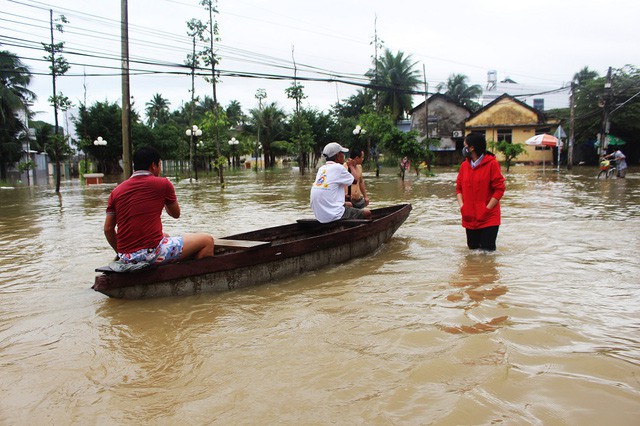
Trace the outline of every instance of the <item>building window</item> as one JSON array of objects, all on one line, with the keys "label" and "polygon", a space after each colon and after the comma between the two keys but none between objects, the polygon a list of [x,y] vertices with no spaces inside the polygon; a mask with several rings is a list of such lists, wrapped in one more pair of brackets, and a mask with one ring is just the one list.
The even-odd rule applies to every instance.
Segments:
[{"label": "building window", "polygon": [[509,142],[507,143],[512,143],[512,130],[510,129],[497,129],[497,136],[498,142],[505,141]]},{"label": "building window", "polygon": [[533,101],[533,105],[534,109],[541,111],[545,110],[544,109],[544,99],[540,98],[534,98]]}]

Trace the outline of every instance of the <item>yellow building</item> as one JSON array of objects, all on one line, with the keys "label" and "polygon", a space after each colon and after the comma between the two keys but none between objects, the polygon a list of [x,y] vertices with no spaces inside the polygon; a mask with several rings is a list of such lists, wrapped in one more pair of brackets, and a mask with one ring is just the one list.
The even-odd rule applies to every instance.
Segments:
[{"label": "yellow building", "polygon": [[[524,144],[526,140],[535,135],[544,133],[553,134],[561,121],[554,119],[548,119],[542,111],[537,110],[507,94],[505,93],[470,116],[465,122],[465,133],[478,132],[485,134],[487,142],[505,140],[512,143]],[[548,147],[525,146],[526,151],[514,160],[522,163],[540,164],[544,162],[553,163],[554,150]],[[495,153],[499,160],[503,159],[500,153]]]}]

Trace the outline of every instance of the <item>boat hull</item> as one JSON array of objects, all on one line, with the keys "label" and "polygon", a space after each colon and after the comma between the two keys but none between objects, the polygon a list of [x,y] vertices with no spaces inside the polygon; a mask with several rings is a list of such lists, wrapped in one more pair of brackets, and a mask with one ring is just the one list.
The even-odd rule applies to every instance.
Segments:
[{"label": "boat hull", "polygon": [[[294,234],[301,231],[304,238],[291,237],[291,241],[274,241],[273,245],[250,251],[240,251],[205,259],[163,266],[151,271],[128,273],[112,273],[97,275],[93,289],[111,297],[133,299],[191,295],[210,292],[218,292],[253,286],[286,278],[340,263],[372,253],[390,238],[408,217],[411,208],[409,204],[374,210],[378,217],[369,222],[338,224],[300,223],[235,235],[225,238],[250,240],[265,239],[269,233]],[[303,232],[298,228],[307,228]]]}]

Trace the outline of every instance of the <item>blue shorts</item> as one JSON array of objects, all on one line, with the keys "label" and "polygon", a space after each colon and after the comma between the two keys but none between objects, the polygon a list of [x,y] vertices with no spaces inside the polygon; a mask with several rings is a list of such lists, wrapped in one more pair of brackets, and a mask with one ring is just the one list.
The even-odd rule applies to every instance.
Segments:
[{"label": "blue shorts", "polygon": [[183,247],[183,239],[182,235],[177,237],[164,237],[155,249],[142,249],[132,253],[118,253],[120,263],[129,264],[146,263],[150,265],[157,265],[169,263],[177,261],[180,257]]}]

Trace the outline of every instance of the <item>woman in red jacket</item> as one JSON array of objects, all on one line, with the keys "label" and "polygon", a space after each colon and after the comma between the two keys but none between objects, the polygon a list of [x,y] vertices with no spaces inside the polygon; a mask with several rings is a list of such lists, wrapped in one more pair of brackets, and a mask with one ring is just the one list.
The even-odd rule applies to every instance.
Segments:
[{"label": "woman in red jacket", "polygon": [[467,243],[469,249],[481,249],[492,251],[496,249],[496,240],[501,218],[500,206],[499,202],[505,191],[505,180],[501,173],[500,166],[495,156],[490,152],[486,151],[486,140],[484,135],[479,133],[471,133],[466,136],[462,153],[465,159],[461,165],[456,183],[456,194],[462,217],[462,226],[466,229]]}]

